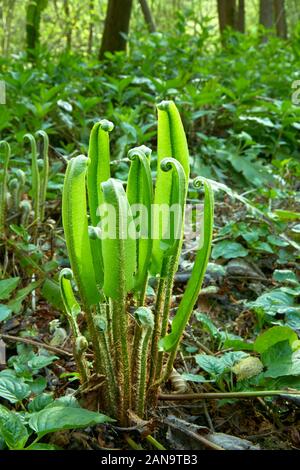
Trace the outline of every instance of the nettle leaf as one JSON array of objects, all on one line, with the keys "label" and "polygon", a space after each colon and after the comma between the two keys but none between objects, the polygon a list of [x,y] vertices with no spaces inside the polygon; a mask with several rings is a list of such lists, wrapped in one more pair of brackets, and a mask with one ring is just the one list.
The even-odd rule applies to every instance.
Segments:
[{"label": "nettle leaf", "polygon": [[277,378],[278,377],[292,375],[290,376],[300,375],[300,349],[293,353],[292,349],[290,345],[289,341],[282,341],[275,344],[265,351],[261,356],[263,364],[267,367],[267,371],[264,374],[265,377]]},{"label": "nettle leaf", "polygon": [[216,259],[221,257],[225,259],[229,259],[234,258],[247,256],[249,251],[240,244],[241,243],[224,240],[215,245],[213,248],[212,253],[212,258]]},{"label": "nettle leaf", "polygon": [[21,289],[17,292],[16,297],[9,301],[8,306],[11,309],[12,313],[18,314],[21,310],[23,301],[24,301],[29,294],[35,289],[39,287],[43,281],[41,280],[34,282],[30,283],[29,285],[22,289]]},{"label": "nettle leaf", "polygon": [[0,397],[5,399],[12,403],[16,403],[21,401],[27,397],[30,393],[30,387],[20,379],[4,376],[0,376]]},{"label": "nettle leaf", "polygon": [[26,428],[23,423],[21,418],[15,413],[0,405],[0,435],[4,440],[9,448],[13,450],[18,450],[23,449],[28,439],[29,435]]},{"label": "nettle leaf", "polygon": [[254,350],[261,354],[271,347],[275,344],[283,341],[288,340],[289,344],[292,346],[294,342],[298,340],[297,334],[290,328],[286,326],[274,326],[258,336],[254,343]]},{"label": "nettle leaf", "polygon": [[11,293],[15,290],[19,283],[20,279],[20,277],[13,277],[15,278],[11,278],[5,279],[0,281],[0,300],[5,300],[9,298]]},{"label": "nettle leaf", "polygon": [[194,356],[197,363],[200,367],[211,375],[214,376],[219,376],[225,371],[226,367],[221,358],[216,357],[203,354],[199,354]]},{"label": "nettle leaf", "polygon": [[29,422],[29,426],[41,437],[47,434],[67,429],[77,429],[104,423],[113,422],[114,420],[105,415],[80,408],[57,406],[59,407],[50,407],[33,414],[30,418]]}]

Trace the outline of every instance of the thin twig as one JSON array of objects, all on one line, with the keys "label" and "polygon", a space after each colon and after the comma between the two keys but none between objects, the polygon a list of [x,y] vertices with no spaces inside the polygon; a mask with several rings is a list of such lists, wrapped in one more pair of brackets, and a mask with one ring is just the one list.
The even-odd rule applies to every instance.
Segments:
[{"label": "thin twig", "polygon": [[43,348],[48,350],[59,355],[64,355],[69,357],[73,357],[73,353],[69,351],[37,341],[33,340],[29,338],[25,338],[4,334],[0,333],[0,338],[4,339],[2,340],[7,340],[17,342],[28,344],[39,348]]},{"label": "thin twig", "polygon": [[175,429],[180,431],[194,439],[200,442],[205,446],[213,450],[225,450],[224,448],[210,441],[201,435],[194,432],[186,428],[187,427],[177,425],[171,421],[167,419],[162,422]]},{"label": "thin twig", "polygon": [[269,396],[294,395],[300,395],[299,391],[273,390],[270,391],[259,391],[237,392],[215,392],[184,394],[160,394],[158,398],[163,401],[181,401],[211,399],[226,399],[239,398],[244,399]]}]

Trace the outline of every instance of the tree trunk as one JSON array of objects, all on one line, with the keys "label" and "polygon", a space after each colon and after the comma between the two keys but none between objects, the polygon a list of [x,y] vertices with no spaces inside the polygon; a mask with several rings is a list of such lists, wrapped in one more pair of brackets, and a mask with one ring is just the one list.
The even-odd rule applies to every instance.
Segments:
[{"label": "tree trunk", "polygon": [[139,0],[141,6],[145,21],[147,25],[150,32],[151,33],[155,32],[156,30],[156,28],[152,14],[149,6],[147,0]]},{"label": "tree trunk", "polygon": [[127,35],[129,31],[129,26],[133,0],[109,0],[107,10],[101,47],[99,54],[99,60],[104,57],[105,52],[113,52],[126,50],[126,40],[123,34]]},{"label": "tree trunk", "polygon": [[33,58],[34,53],[37,49],[39,45],[40,39],[40,28],[41,14],[43,10],[47,5],[47,0],[29,0],[26,10],[26,46],[29,57]]},{"label": "tree trunk", "polygon": [[283,39],[287,39],[287,23],[286,18],[285,1],[283,0],[274,0],[274,10],[275,18],[276,30],[277,36],[283,38]]},{"label": "tree trunk", "polygon": [[71,50],[72,42],[72,33],[71,14],[70,9],[69,0],[64,0],[63,6],[64,6],[65,19],[66,35],[66,50],[69,51]]},{"label": "tree trunk", "polygon": [[273,20],[273,0],[260,0],[259,11],[259,23],[265,27],[266,29],[270,29],[272,28],[274,23]]},{"label": "tree trunk", "polygon": [[94,0],[90,0],[89,3],[89,13],[90,17],[89,22],[89,27],[88,46],[88,54],[90,55],[92,52],[93,45],[94,27],[94,8],[95,10]]},{"label": "tree trunk", "polygon": [[217,1],[218,13],[219,23],[220,33],[222,34],[227,27],[235,28],[236,21],[235,23],[236,11],[235,4],[236,4],[235,0],[219,0]]},{"label": "tree trunk", "polygon": [[236,23],[236,27],[237,31],[242,32],[240,33],[245,33],[245,0],[239,0],[238,5],[237,16]]}]

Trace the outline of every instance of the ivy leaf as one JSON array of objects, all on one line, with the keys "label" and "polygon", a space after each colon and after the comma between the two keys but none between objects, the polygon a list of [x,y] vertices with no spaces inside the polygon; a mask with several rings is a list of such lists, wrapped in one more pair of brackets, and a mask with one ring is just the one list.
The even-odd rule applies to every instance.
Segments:
[{"label": "ivy leaf", "polygon": [[29,426],[41,437],[49,433],[60,431],[66,429],[75,429],[84,428],[89,426],[115,421],[106,415],[105,415],[80,408],[57,406],[59,407],[50,407],[33,414],[30,418],[29,422]]},{"label": "ivy leaf", "polygon": [[18,277],[13,277],[15,278],[11,278],[5,279],[0,281],[0,300],[4,300],[9,298],[11,293],[15,290],[20,280],[20,278]]},{"label": "ivy leaf", "polygon": [[16,403],[21,401],[25,398],[30,394],[30,389],[28,385],[23,382],[18,378],[18,379],[6,376],[0,376],[0,397],[5,399],[12,403]]},{"label": "ivy leaf", "polygon": [[0,405],[0,435],[5,441],[8,447],[13,450],[18,450],[23,449],[26,443],[29,436],[25,426],[22,422],[21,418],[15,413]]}]

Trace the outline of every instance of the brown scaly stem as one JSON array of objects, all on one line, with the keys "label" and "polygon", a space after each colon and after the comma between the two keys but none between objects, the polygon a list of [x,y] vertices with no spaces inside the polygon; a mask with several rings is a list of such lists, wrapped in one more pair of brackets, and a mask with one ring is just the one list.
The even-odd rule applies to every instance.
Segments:
[{"label": "brown scaly stem", "polygon": [[[168,274],[166,283],[165,298],[162,317],[161,332],[160,337],[164,337],[167,333],[169,317],[171,300],[174,282],[174,277],[177,270],[178,262],[178,254],[171,259],[168,265]],[[164,353],[162,351],[158,351],[155,378],[157,381],[160,377],[162,372]]]},{"label": "brown scaly stem", "polygon": [[95,362],[97,374],[104,375],[105,371],[104,372],[101,357],[101,352],[99,343],[98,338],[97,328],[94,321],[94,315],[92,311],[88,306],[85,310],[86,314],[86,318],[88,329],[93,347]]},{"label": "brown scaly stem", "polygon": [[131,405],[131,381],[129,363],[128,343],[127,338],[128,322],[126,310],[126,300],[124,295],[122,300],[112,301],[112,305],[113,309],[112,313],[113,319],[113,331],[115,344],[116,358],[116,364],[118,376],[119,400],[120,398],[119,411],[119,420],[122,425],[126,426],[127,422],[127,410],[129,410]]},{"label": "brown scaly stem", "polygon": [[163,311],[165,303],[166,294],[166,290],[168,282],[168,269],[169,259],[165,258],[163,261],[158,285],[154,317],[154,327],[152,337],[151,349],[150,356],[150,364],[149,385],[151,386],[155,380],[158,352],[158,343],[161,337],[161,326]]}]

